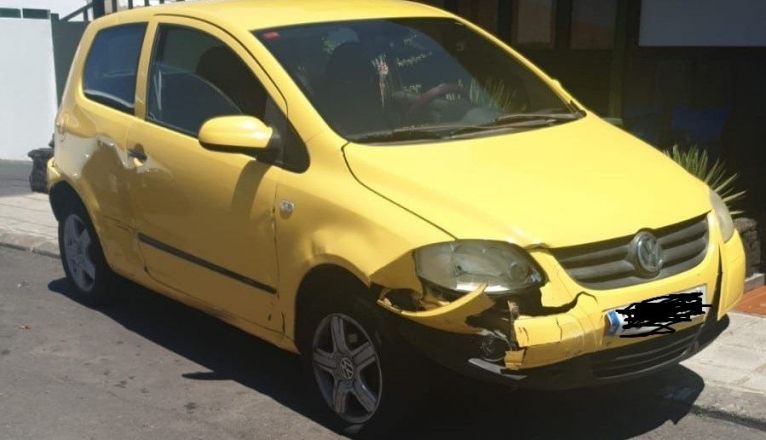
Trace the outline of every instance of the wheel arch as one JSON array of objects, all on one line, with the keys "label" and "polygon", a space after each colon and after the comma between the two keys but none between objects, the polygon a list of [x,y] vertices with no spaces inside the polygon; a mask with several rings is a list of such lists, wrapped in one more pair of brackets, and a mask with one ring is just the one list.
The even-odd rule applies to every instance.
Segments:
[{"label": "wheel arch", "polygon": [[62,221],[67,204],[72,202],[79,203],[83,206],[85,206],[82,198],[70,183],[65,180],[61,180],[52,186],[49,191],[49,200],[54,215],[57,221]]},{"label": "wheel arch", "polygon": [[[94,207],[89,206],[85,201],[86,200],[69,181],[64,178],[50,186],[49,191],[49,202],[55,218],[59,222],[63,221],[67,208],[75,204],[79,205],[88,216],[88,220],[94,229],[96,236],[95,238],[101,243],[101,238],[103,235],[103,228],[99,218],[93,214],[98,210],[98,206]],[[109,262],[108,256],[106,261]]]},{"label": "wheel arch", "polygon": [[56,168],[57,175],[52,175],[51,171],[49,168],[48,177],[50,183],[49,190],[49,202],[56,220],[61,221],[61,217],[67,207],[67,203],[78,203],[83,207],[95,229],[100,236],[103,228],[102,227],[101,220],[98,215],[101,211],[99,203],[92,190],[86,183],[81,180],[76,181],[82,185],[78,185]]},{"label": "wheel arch", "polygon": [[371,300],[374,301],[375,288],[361,277],[358,271],[336,262],[326,262],[313,267],[303,276],[296,293],[294,303],[295,318],[292,331],[297,348],[301,350],[310,336],[310,318],[317,309],[317,305],[334,296],[339,297],[346,295],[356,290],[369,292]]}]

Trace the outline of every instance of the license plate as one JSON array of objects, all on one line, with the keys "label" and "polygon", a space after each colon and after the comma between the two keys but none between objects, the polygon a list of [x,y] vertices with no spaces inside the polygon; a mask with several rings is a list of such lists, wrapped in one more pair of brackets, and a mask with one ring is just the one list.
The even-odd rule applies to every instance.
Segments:
[{"label": "license plate", "polygon": [[611,310],[606,313],[607,327],[607,335],[628,338],[643,337],[676,332],[674,326],[686,322],[701,321],[711,306],[707,300],[707,287],[703,285],[685,291],[653,298]]}]

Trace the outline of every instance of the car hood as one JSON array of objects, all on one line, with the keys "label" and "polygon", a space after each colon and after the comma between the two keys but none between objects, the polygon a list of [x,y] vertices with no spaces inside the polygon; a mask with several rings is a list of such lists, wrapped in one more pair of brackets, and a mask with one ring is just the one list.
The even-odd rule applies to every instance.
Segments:
[{"label": "car hood", "polygon": [[692,176],[660,152],[623,131],[592,115],[579,120],[552,127],[510,134],[436,143],[377,146],[349,144],[343,148],[349,168],[358,181],[375,192],[441,228],[457,238],[477,238],[509,241],[524,246],[563,247],[630,235],[642,229],[654,229],[701,215],[711,210],[707,186]]}]

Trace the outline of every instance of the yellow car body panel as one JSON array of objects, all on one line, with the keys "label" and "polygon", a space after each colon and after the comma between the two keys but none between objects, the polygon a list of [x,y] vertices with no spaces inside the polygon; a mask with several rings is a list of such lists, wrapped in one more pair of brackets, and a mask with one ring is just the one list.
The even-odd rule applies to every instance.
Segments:
[{"label": "yellow car body panel", "polygon": [[705,214],[709,209],[708,189],[704,184],[689,178],[688,174],[658,151],[594,116],[589,116],[580,120],[542,130],[453,141],[432,145],[420,143],[392,148],[377,148],[351,144],[344,148],[351,170],[361,182],[382,195],[407,207],[415,207],[420,215],[437,223],[455,237],[463,239],[481,238],[509,241],[524,247],[539,246],[557,248],[635,234],[641,228],[654,229]]},{"label": "yellow car body panel", "polygon": [[[295,352],[296,302],[302,283],[311,271],[328,265],[345,269],[366,285],[415,291],[424,288],[415,273],[412,252],[423,246],[460,239],[501,240],[524,248],[549,278],[541,290],[541,304],[546,307],[572,306],[563,312],[540,316],[521,316],[513,323],[520,350],[506,353],[505,367],[516,370],[548,365],[584,354],[631,344],[636,340],[605,337],[605,312],[636,302],[705,285],[710,299],[719,290],[718,320],[739,301],[743,290],[744,254],[738,233],[724,243],[704,185],[654,149],[591,114],[569,124],[512,134],[386,148],[349,143],[331,129],[277,60],[255,37],[251,31],[303,23],[390,17],[453,17],[501,46],[535,72],[560,96],[572,99],[560,85],[491,35],[444,11],[414,3],[380,0],[355,2],[351,9],[346,1],[211,1],[135,9],[99,19],[87,28],[74,62],[57,119],[55,158],[48,164],[49,187],[65,183],[73,188],[89,211],[111,269],[137,282],[216,316],[281,347]],[[197,28],[223,41],[244,61],[297,131],[309,151],[311,165],[299,174],[243,156],[202,149],[195,138],[147,122],[147,75],[158,22]],[[578,285],[555,260],[550,249],[627,236],[644,229],[654,229],[707,214],[710,233],[706,258],[694,268],[660,280],[612,290],[591,290]],[[148,25],[139,64],[134,115],[123,113],[85,98],[81,79],[88,48],[99,30],[119,24],[142,22]],[[485,294],[476,292],[456,302],[423,312],[392,310],[401,317],[446,332],[471,333],[466,320],[492,305]],[[180,249],[271,288],[274,292],[237,282],[169,254],[162,246]],[[142,144],[151,160],[141,165],[127,153],[135,145]],[[295,209],[280,210],[285,200]]]},{"label": "yellow car body panel", "polygon": [[[320,145],[329,141],[327,136],[318,136],[307,143],[312,155],[312,164],[304,174],[282,173],[276,196],[277,201],[290,200],[296,208],[289,214],[278,213],[276,220],[280,276],[279,285],[279,311],[285,315],[285,328],[289,337],[294,337],[295,319],[295,303],[301,282],[312,269],[326,265],[341,267],[353,274],[366,285],[385,283],[387,287],[412,288],[418,283],[413,271],[400,270],[392,277],[390,268],[412,267],[411,250],[422,245],[446,241],[453,238],[405,210],[395,206],[358,184],[347,170],[342,152],[323,149]],[[379,213],[370,217],[367,213]],[[305,180],[312,182],[306,186]]]},{"label": "yellow car body panel", "polygon": [[724,314],[736,306],[741,299],[744,291],[746,268],[745,256],[743,250],[743,244],[738,233],[735,233],[730,241],[721,245],[721,269],[722,273],[721,288],[721,295],[718,318],[721,319]]}]

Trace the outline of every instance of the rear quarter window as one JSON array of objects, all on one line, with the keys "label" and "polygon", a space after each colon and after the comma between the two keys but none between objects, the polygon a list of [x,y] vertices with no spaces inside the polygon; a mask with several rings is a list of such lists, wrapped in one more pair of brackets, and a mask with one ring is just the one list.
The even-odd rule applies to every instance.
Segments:
[{"label": "rear quarter window", "polygon": [[83,76],[83,87],[85,96],[92,100],[124,112],[132,114],[134,110],[137,69],[143,41],[147,26],[145,23],[118,26],[104,29],[98,32],[91,46],[85,65]]}]

